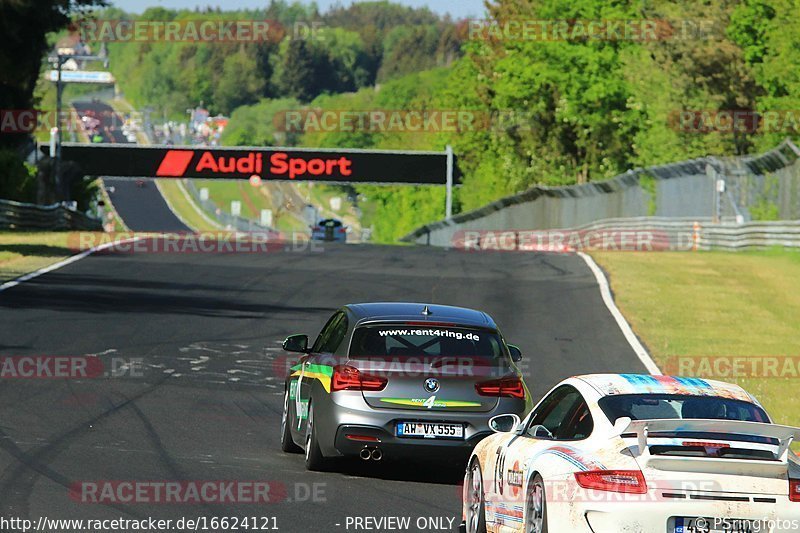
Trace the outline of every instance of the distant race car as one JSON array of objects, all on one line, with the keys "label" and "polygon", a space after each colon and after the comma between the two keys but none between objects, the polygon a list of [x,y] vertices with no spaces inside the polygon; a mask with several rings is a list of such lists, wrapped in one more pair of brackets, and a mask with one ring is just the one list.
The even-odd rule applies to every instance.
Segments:
[{"label": "distant race car", "polygon": [[791,442],[800,438],[800,429],[773,424],[762,406],[740,386],[694,378],[622,374],[576,376],[560,383],[544,397],[522,423],[515,414],[501,415],[490,422],[498,433],[478,443],[468,464],[463,493],[463,532],[502,531],[593,533],[642,532],[693,533],[772,532],[796,531],[800,522],[800,464],[790,449]]},{"label": "distant race car", "polygon": [[505,342],[493,320],[484,312],[450,306],[407,303],[365,303],[344,306],[333,315],[310,348],[306,334],[287,337],[283,346],[286,351],[303,353],[286,380],[281,433],[282,450],[287,451],[305,451],[306,467],[311,470],[323,470],[329,458],[343,456],[360,457],[364,460],[380,460],[384,457],[428,458],[438,452],[465,460],[473,446],[491,433],[488,424],[490,418],[501,413],[525,414],[531,405],[530,394],[515,363],[523,357],[519,349]]},{"label": "distant race car", "polygon": [[312,240],[344,242],[347,240],[347,228],[339,219],[326,219],[321,221],[316,225],[311,227],[312,232],[311,236]]}]

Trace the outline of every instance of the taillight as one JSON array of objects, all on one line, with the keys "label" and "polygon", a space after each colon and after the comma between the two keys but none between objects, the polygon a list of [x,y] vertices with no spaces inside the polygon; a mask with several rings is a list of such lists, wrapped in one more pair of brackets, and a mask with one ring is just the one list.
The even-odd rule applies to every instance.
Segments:
[{"label": "taillight", "polygon": [[525,390],[521,379],[517,377],[504,378],[477,383],[475,387],[478,394],[483,396],[508,397],[523,399],[525,398]]},{"label": "taillight", "polygon": [[331,392],[342,390],[378,391],[383,390],[388,382],[388,380],[382,377],[365,374],[360,372],[357,368],[346,365],[339,365],[334,367],[331,383]]},{"label": "taillight", "polygon": [[692,447],[715,448],[730,448],[730,444],[725,443],[703,442],[687,441],[683,441],[681,446],[688,447]]},{"label": "taillight", "polygon": [[800,502],[800,480],[789,480],[789,497],[790,501],[795,502]]},{"label": "taillight", "polygon": [[577,472],[574,474],[577,482],[582,488],[613,492],[641,494],[647,493],[647,484],[641,471],[615,470],[593,470],[591,471]]},{"label": "taillight", "polygon": [[340,233],[346,233],[346,228],[342,228],[344,227],[338,229],[339,234]]}]

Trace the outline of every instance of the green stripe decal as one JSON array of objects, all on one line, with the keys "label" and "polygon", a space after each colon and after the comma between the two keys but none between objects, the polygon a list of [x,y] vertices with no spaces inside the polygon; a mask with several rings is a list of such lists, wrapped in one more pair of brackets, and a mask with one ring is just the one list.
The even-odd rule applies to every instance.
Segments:
[{"label": "green stripe decal", "polygon": [[[482,405],[478,402],[462,401],[455,401],[437,400],[432,403],[431,408],[448,408],[471,407],[479,407]],[[426,399],[402,398],[381,398],[380,401],[383,402],[398,405],[422,407],[429,407],[425,405]]]},{"label": "green stripe decal", "polygon": [[302,376],[302,379],[316,379],[320,381],[326,392],[330,393],[330,387],[333,371],[333,367],[329,365],[325,365],[311,364],[304,367],[302,364],[292,367],[293,372],[290,377],[298,377]]},{"label": "green stripe decal", "polygon": [[305,371],[305,373],[322,374],[326,375],[329,377],[331,377],[333,373],[333,367],[329,365],[324,365],[312,364],[305,366],[305,370],[301,363],[292,367],[293,375],[298,375],[301,370]]},{"label": "green stripe decal", "polygon": [[309,373],[313,373],[324,374],[330,377],[333,373],[333,367],[329,365],[310,364],[305,367],[305,372]]}]

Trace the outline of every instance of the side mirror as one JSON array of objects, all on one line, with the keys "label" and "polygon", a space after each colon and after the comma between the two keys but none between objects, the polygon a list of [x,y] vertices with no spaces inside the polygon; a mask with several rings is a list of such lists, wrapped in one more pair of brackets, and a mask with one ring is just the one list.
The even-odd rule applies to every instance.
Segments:
[{"label": "side mirror", "polygon": [[488,424],[491,430],[497,433],[507,433],[512,432],[520,425],[521,421],[520,417],[515,414],[502,414],[491,418]]},{"label": "side mirror", "polygon": [[283,350],[291,352],[308,353],[308,335],[298,334],[289,336],[284,340],[283,345]]},{"label": "side mirror", "polygon": [[523,356],[523,355],[519,347],[515,345],[508,344],[508,346],[510,353],[512,361],[517,362],[521,361]]}]

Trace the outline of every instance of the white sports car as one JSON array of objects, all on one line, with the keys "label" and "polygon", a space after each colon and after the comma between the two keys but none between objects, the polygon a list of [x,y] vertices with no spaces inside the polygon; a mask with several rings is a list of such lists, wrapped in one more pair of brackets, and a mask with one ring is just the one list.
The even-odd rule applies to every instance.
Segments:
[{"label": "white sports car", "polygon": [[462,531],[585,533],[651,532],[664,533],[732,533],[800,531],[800,463],[789,447],[794,439],[800,440],[800,428],[775,425],[755,398],[736,385],[702,379],[628,374],[600,374],[568,378],[551,390],[522,422],[516,415],[497,415],[489,424],[496,433],[480,442],[472,453],[464,480]]}]

